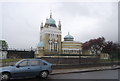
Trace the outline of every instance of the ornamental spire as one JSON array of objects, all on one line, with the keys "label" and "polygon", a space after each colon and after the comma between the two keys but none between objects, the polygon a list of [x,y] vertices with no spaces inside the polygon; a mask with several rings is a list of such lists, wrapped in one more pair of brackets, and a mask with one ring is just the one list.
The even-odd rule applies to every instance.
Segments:
[{"label": "ornamental spire", "polygon": [[69,33],[68,31],[68,35],[71,35]]},{"label": "ornamental spire", "polygon": [[59,30],[61,30],[61,23],[60,19],[58,24]]},{"label": "ornamental spire", "polygon": [[52,11],[50,9],[50,18],[52,18]]}]

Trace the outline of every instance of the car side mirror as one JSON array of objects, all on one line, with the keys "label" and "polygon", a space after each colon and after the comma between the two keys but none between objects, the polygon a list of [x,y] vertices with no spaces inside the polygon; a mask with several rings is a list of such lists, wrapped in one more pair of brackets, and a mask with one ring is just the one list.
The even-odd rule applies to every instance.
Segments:
[{"label": "car side mirror", "polygon": [[18,65],[15,67],[19,68],[21,66]]}]

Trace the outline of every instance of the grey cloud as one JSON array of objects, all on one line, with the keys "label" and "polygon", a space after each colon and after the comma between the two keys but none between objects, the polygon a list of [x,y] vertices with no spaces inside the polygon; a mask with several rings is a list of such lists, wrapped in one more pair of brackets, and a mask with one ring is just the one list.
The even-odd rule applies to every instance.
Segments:
[{"label": "grey cloud", "polygon": [[85,42],[85,41],[95,37],[104,36],[109,40],[113,41],[117,41],[117,36],[116,38],[117,30],[117,15],[118,17],[116,10],[117,10],[116,5],[116,3],[108,2],[110,3],[95,3],[90,2],[84,3],[68,2],[65,2],[61,3],[4,3],[1,5],[0,6],[2,6],[2,16],[3,32],[3,37],[8,43],[10,48],[25,48],[36,47],[36,46],[39,41],[39,27],[41,22],[44,22],[47,17],[49,17],[49,11],[52,10],[53,12],[53,17],[56,21],[56,24],[60,18],[61,22],[62,22],[62,33],[63,37],[68,33],[66,32],[70,32],[70,34],[74,36],[77,42],[78,41]]}]

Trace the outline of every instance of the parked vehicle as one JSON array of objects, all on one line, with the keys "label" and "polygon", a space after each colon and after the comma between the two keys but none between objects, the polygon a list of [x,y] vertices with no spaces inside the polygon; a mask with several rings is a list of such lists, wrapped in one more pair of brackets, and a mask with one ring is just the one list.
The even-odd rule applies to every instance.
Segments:
[{"label": "parked vehicle", "polygon": [[19,78],[17,77],[21,78],[24,78],[34,76],[38,76],[42,78],[47,78],[48,76],[52,71],[52,64],[48,63],[48,62],[41,59],[25,59],[21,60],[14,65],[13,66],[3,67],[0,68],[0,72],[1,76],[0,77],[1,81],[6,81],[12,78]]}]

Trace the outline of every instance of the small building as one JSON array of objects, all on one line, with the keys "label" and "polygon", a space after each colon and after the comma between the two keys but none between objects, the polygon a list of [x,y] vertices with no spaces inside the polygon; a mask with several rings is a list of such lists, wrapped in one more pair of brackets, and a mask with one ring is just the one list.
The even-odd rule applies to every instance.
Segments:
[{"label": "small building", "polygon": [[64,37],[64,41],[62,41],[62,53],[65,54],[82,54],[82,43],[75,41],[74,42],[74,37],[68,33],[69,34]]},{"label": "small building", "polygon": [[0,50],[0,59],[7,59],[7,51],[4,51]]},{"label": "small building", "polygon": [[100,59],[110,59],[110,55],[107,53],[101,53],[100,55]]},{"label": "small building", "polygon": [[1,41],[0,39],[0,59],[7,59],[7,53],[8,45],[6,41],[7,40],[2,39]]},{"label": "small building", "polygon": [[42,41],[38,43],[37,47],[37,51],[35,53],[35,57],[43,56],[44,54],[44,45],[45,47],[44,42],[43,43]]}]

